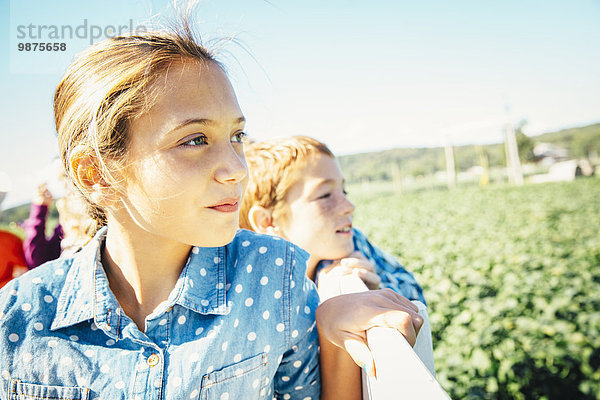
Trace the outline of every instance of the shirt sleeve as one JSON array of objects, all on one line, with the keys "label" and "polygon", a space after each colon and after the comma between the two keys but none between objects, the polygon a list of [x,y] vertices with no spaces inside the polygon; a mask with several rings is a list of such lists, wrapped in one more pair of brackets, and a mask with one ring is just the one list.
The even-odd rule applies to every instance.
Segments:
[{"label": "shirt sleeve", "polygon": [[[17,305],[18,297],[14,294],[17,289],[18,280],[12,280],[0,290],[0,400],[9,400],[8,392],[10,377],[10,372],[15,357],[14,350],[14,344],[10,340],[10,335],[16,332],[20,332],[25,330],[23,326],[15,327],[15,319],[12,312]],[[16,319],[17,323],[22,323],[23,319]],[[16,329],[21,328],[22,330]]]},{"label": "shirt sleeve", "polygon": [[295,246],[295,254],[293,258],[290,277],[290,302],[288,307],[289,317],[288,335],[290,348],[285,351],[275,376],[275,398],[290,399],[318,400],[320,395],[320,378],[318,334],[315,319],[315,313],[319,300],[315,285],[306,275],[306,263],[308,255]]},{"label": "shirt sleeve", "polygon": [[354,237],[355,249],[363,254],[375,267],[376,272],[381,279],[380,287],[392,289],[397,293],[411,300],[418,300],[427,305],[424,297],[423,290],[412,274],[405,269],[395,258],[376,247],[371,244],[361,231],[354,229]]}]

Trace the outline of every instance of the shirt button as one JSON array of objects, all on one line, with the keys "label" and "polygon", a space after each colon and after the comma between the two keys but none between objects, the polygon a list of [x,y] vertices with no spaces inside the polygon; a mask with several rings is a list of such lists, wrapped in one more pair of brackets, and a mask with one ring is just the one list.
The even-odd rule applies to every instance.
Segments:
[{"label": "shirt button", "polygon": [[159,363],[160,359],[158,355],[157,354],[153,354],[148,357],[147,362],[150,367],[153,367]]}]

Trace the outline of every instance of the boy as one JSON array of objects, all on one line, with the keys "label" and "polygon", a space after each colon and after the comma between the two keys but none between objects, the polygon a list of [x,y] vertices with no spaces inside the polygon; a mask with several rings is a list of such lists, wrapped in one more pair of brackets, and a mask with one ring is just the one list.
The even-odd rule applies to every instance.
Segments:
[{"label": "boy", "polygon": [[280,236],[304,248],[310,255],[307,272],[308,276],[316,282],[325,278],[330,274],[356,273],[370,289],[389,288],[411,300],[418,300],[426,304],[421,287],[410,272],[406,271],[402,265],[392,257],[371,244],[361,232],[352,226],[352,215],[355,207],[346,197],[343,175],[334,155],[325,144],[305,136],[296,136],[288,138],[276,139],[247,145],[245,151],[249,172],[249,180],[240,211],[240,227],[254,231]]}]

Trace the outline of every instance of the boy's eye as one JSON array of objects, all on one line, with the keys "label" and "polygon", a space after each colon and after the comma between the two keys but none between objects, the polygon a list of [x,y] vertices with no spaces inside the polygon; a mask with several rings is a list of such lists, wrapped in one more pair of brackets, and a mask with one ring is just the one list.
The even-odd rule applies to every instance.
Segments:
[{"label": "boy's eye", "polygon": [[207,137],[204,135],[194,137],[186,142],[182,143],[183,146],[194,146],[205,145],[209,142],[207,142]]},{"label": "boy's eye", "polygon": [[323,199],[328,198],[332,195],[330,193],[326,193],[318,197],[318,199]]},{"label": "boy's eye", "polygon": [[243,143],[246,137],[247,136],[245,132],[236,132],[232,138],[232,141],[236,143]]}]

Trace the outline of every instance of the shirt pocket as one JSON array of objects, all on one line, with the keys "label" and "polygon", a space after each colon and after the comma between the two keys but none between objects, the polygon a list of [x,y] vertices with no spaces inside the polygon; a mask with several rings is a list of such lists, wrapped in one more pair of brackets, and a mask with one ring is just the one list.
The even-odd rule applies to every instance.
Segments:
[{"label": "shirt pocket", "polygon": [[265,353],[261,353],[248,359],[212,372],[203,376],[200,400],[251,399],[260,399],[261,391],[265,385],[265,374],[267,362],[267,357]]},{"label": "shirt pocket", "polygon": [[89,389],[81,387],[55,386],[29,383],[24,383],[17,379],[10,379],[9,396],[9,400],[38,400],[42,399],[61,400],[88,400],[89,396]]}]

